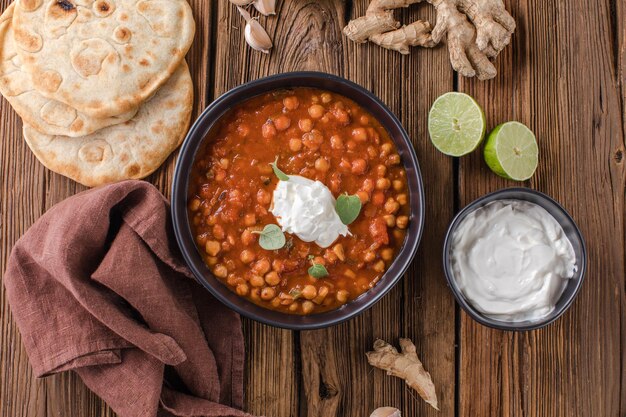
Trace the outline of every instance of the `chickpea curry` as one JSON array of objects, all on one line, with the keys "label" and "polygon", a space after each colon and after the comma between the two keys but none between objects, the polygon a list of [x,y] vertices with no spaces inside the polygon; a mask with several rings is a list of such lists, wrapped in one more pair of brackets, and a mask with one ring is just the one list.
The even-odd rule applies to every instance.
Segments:
[{"label": "chickpea curry", "polygon": [[[215,276],[240,296],[266,308],[292,314],[312,314],[336,309],[361,295],[377,284],[403,245],[410,214],[406,174],[394,144],[383,126],[364,109],[351,100],[335,93],[309,88],[296,88],[267,93],[247,100],[221,117],[207,135],[194,163],[189,191],[188,212],[193,234],[202,257]],[[348,224],[341,212],[339,216],[347,225],[347,232],[339,235],[326,247],[301,239],[302,234],[290,233],[281,225],[281,219],[272,213],[280,181],[294,181],[304,187],[314,183],[332,200],[331,211],[336,199],[338,212],[340,201],[355,210]],[[304,199],[303,211],[293,213],[296,226],[301,213],[304,218],[308,204]],[[337,215],[333,212],[323,214],[330,218]],[[315,229],[321,222],[310,225]]]}]

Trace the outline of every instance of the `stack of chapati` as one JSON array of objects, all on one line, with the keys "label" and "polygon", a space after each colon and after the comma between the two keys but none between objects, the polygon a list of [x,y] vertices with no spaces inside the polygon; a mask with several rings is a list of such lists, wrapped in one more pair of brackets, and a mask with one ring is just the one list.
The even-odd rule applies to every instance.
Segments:
[{"label": "stack of chapati", "polygon": [[191,9],[186,0],[17,0],[8,7],[0,18],[0,91],[23,120],[24,138],[41,163],[50,169],[89,187],[125,179],[143,178],[156,170],[183,139],[189,124],[193,102],[193,84],[184,57],[192,43],[195,27]]}]

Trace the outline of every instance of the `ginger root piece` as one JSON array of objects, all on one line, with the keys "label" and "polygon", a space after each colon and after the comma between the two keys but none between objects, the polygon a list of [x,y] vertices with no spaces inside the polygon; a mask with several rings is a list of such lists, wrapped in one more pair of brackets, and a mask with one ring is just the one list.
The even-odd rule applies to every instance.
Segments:
[{"label": "ginger root piece", "polygon": [[380,369],[387,371],[387,374],[404,379],[408,386],[416,390],[423,399],[434,408],[439,411],[435,388],[429,373],[424,368],[416,353],[416,348],[410,339],[402,338],[399,341],[401,349],[400,353],[393,346],[378,338],[374,343],[374,351],[368,352],[366,354],[369,364]]},{"label": "ginger root piece", "polygon": [[453,68],[464,76],[469,77],[477,76],[481,81],[495,77],[497,71],[487,57],[495,57],[510,41],[511,36],[515,28],[515,23],[512,17],[507,13],[501,0],[427,0],[437,9],[437,21],[432,33],[433,41],[438,44],[446,33],[450,60]]},{"label": "ginger root piece", "polygon": [[392,407],[381,407],[376,409],[371,413],[370,417],[401,417],[401,413],[399,409]]},{"label": "ginger root piece", "polygon": [[410,25],[401,27],[400,22],[393,17],[393,9],[410,6],[412,4],[421,2],[421,0],[372,0],[368,7],[364,16],[350,21],[342,31],[348,38],[356,42],[361,43],[370,40],[386,48],[395,50],[404,54],[408,54],[408,46],[423,46],[430,47],[434,46],[430,36],[431,25],[426,22],[418,21]]},{"label": "ginger root piece", "polygon": [[476,76],[483,81],[496,76],[496,69],[488,59],[494,57],[509,43],[516,26],[514,20],[506,10],[502,0],[425,0],[437,9],[437,22],[431,34],[431,24],[419,20],[407,26],[400,27],[400,23],[393,16],[393,9],[418,3],[422,0],[372,0],[364,16],[350,21],[344,29],[344,34],[353,41],[362,43],[369,40],[385,48],[394,50],[407,55],[410,46],[432,47],[439,43],[446,34],[450,59],[453,68],[462,75],[468,77]]}]

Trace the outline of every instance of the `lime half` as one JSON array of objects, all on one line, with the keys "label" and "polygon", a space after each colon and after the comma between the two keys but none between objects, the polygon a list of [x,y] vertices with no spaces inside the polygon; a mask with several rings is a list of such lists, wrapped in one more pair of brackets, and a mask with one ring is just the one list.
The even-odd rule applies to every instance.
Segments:
[{"label": "lime half", "polygon": [[477,102],[469,95],[457,92],[450,92],[442,95],[435,100],[429,112],[428,129],[432,143],[439,151],[451,156],[461,156],[469,153],[478,147],[485,135],[486,125],[484,113]]},{"label": "lime half", "polygon": [[489,135],[484,150],[484,157],[487,164],[495,173],[505,178],[518,181],[523,181],[529,179],[534,173],[537,167],[538,161],[538,147],[535,136],[531,130],[523,124],[515,121],[511,121],[498,125]]}]

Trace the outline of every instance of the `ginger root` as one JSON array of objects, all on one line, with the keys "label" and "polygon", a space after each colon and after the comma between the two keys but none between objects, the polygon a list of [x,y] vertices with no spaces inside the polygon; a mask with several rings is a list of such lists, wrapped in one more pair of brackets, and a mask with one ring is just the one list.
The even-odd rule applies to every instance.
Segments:
[{"label": "ginger root", "polygon": [[437,14],[437,22],[432,31],[429,23],[419,20],[409,25],[400,27],[400,23],[393,16],[393,9],[418,3],[422,0],[372,0],[364,16],[350,21],[344,29],[344,35],[356,42],[371,41],[385,48],[394,50],[407,55],[410,46],[432,47],[438,44],[446,34],[450,59],[453,68],[462,75],[468,77],[476,76],[482,80],[493,78],[496,74],[496,69],[488,58],[493,58],[508,44],[515,29],[515,21],[506,10],[502,0],[426,0],[435,7]]},{"label": "ginger root", "polygon": [[435,46],[430,35],[431,27],[429,23],[418,20],[410,25],[401,27],[400,22],[393,17],[393,9],[410,6],[412,4],[420,2],[422,0],[372,0],[367,9],[365,16],[350,21],[343,31],[346,36],[355,42],[362,43],[369,40],[385,48],[395,50],[403,54],[409,54],[409,46],[421,46],[430,47]]},{"label": "ginger root", "polygon": [[400,353],[391,345],[378,338],[374,343],[374,351],[368,352],[366,354],[369,364],[380,369],[387,371],[387,374],[404,379],[408,386],[416,390],[423,399],[434,408],[439,410],[435,387],[429,374],[424,368],[416,353],[416,348],[410,339],[402,338],[399,341],[401,349]]}]

